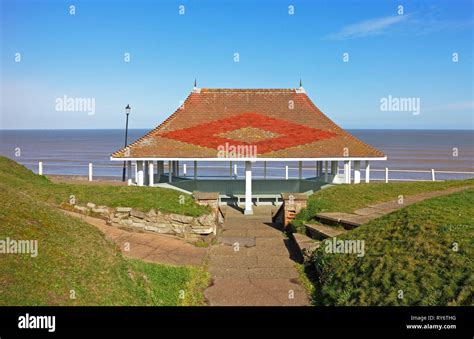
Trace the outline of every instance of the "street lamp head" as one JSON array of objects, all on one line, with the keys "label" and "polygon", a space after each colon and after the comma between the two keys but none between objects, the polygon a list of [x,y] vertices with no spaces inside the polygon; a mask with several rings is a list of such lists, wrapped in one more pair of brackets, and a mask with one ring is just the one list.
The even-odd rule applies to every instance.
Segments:
[{"label": "street lamp head", "polygon": [[130,113],[131,109],[130,105],[127,105],[125,109],[126,111],[127,116],[129,113]]}]

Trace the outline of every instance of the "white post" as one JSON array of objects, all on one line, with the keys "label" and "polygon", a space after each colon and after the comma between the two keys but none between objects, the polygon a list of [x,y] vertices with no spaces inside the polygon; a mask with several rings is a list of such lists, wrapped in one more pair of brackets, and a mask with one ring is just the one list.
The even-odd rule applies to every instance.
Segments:
[{"label": "white post", "polygon": [[149,166],[148,171],[149,178],[148,179],[148,184],[151,188],[154,184],[154,166],[153,161],[150,161],[148,165]]},{"label": "white post", "polygon": [[173,172],[172,174],[173,168],[172,161],[168,161],[168,180],[170,184],[172,182],[172,178]]},{"label": "white post", "polygon": [[354,161],[354,184],[359,184],[360,182],[361,175],[360,170],[360,161]]},{"label": "white post", "polygon": [[135,184],[138,184],[138,162],[136,161],[135,160],[134,173]]},{"label": "white post", "polygon": [[436,181],[435,178],[435,171],[436,170],[432,169],[431,170],[432,181]]},{"label": "white post", "polygon": [[91,163],[89,163],[89,167],[88,180],[91,181],[93,180],[93,164]]},{"label": "white post", "polygon": [[327,182],[328,182],[328,161],[325,161],[325,170],[324,181]]},{"label": "white post", "polygon": [[38,173],[39,175],[43,175],[43,163],[40,161],[38,164]]},{"label": "white post", "polygon": [[149,181],[149,169],[148,165],[149,163],[148,161],[144,161],[144,185],[148,185]]},{"label": "white post", "polygon": [[385,168],[385,183],[388,183],[389,181],[388,175],[389,171],[388,168]]},{"label": "white post", "polygon": [[198,179],[197,178],[197,161],[194,161],[194,180]]},{"label": "white post", "polygon": [[187,174],[187,166],[184,162],[183,167],[183,174],[186,178]]},{"label": "white post", "polygon": [[139,186],[143,186],[144,184],[144,162],[142,161],[137,161],[137,185]]},{"label": "white post", "polygon": [[367,161],[365,163],[365,183],[369,183],[370,181],[370,163],[371,162]]},{"label": "white post", "polygon": [[234,164],[234,176],[236,180],[237,178],[237,172],[238,174],[237,168],[237,164]]},{"label": "white post", "polygon": [[132,175],[131,173],[132,169],[132,165],[131,161],[127,161],[127,184],[130,186],[132,183]]},{"label": "white post", "polygon": [[302,178],[302,161],[299,161],[298,164],[298,177],[300,181]]},{"label": "white post", "polygon": [[350,161],[346,160],[345,162],[344,160],[344,181],[346,184],[350,184]]},{"label": "white post", "polygon": [[245,208],[244,213],[245,215],[249,215],[253,214],[252,205],[252,166],[250,161],[246,161],[245,164]]},{"label": "white post", "polygon": [[288,165],[286,165],[285,168],[285,178],[287,181],[289,177],[288,172]]},{"label": "white post", "polygon": [[264,161],[264,177],[265,181],[267,177],[267,163],[268,162]]}]

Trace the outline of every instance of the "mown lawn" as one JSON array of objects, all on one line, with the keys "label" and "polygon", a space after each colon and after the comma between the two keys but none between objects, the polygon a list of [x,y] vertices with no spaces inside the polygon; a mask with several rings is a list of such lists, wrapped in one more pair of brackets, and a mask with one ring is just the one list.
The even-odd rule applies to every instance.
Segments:
[{"label": "mown lawn", "polygon": [[116,207],[120,206],[131,207],[146,212],[153,208],[162,212],[175,213],[193,216],[198,216],[209,213],[209,208],[196,204],[192,197],[188,195],[174,190],[152,187],[115,186],[97,185],[83,185],[77,184],[53,183],[46,178],[35,174],[21,165],[5,157],[0,157],[0,182],[10,187],[14,187],[37,199],[57,205],[70,201],[71,197],[75,198],[76,203],[82,205],[92,202],[98,205],[105,205],[111,207]]},{"label": "mown lawn", "polygon": [[[203,290],[208,284],[208,274],[203,269],[197,268],[166,266],[125,259],[114,243],[105,239],[102,233],[94,227],[75,218],[67,216],[61,211],[42,200],[49,200],[46,195],[52,185],[44,178],[33,178],[29,171],[18,171],[15,167],[16,174],[7,174],[2,167],[0,185],[0,240],[4,240],[8,237],[15,240],[38,240],[38,254],[36,258],[28,254],[0,254],[0,305],[200,305],[204,303]],[[13,178],[14,182],[5,183],[5,177]],[[2,166],[6,162],[2,159]]]},{"label": "mown lawn", "polygon": [[439,182],[418,182],[396,183],[371,183],[367,184],[363,183],[356,185],[337,185],[315,192],[308,200],[308,206],[297,215],[295,222],[295,226],[299,227],[305,222],[311,221],[319,212],[352,212],[357,209],[362,208],[375,203],[399,199],[399,195],[406,196],[414,195],[425,192],[441,190],[453,187],[458,187],[474,185],[474,179],[469,179],[465,180],[455,180]]},{"label": "mown lawn", "polygon": [[[368,223],[339,237],[343,240],[363,240],[365,244],[365,256],[359,257],[353,254],[335,254],[327,253],[325,243],[313,254],[309,267],[319,276],[315,283],[314,301],[318,305],[473,305],[474,280],[473,276],[474,236],[474,190],[470,189],[450,195],[434,198],[409,206]],[[403,192],[415,192],[407,189]],[[334,196],[332,192],[328,196]]]}]

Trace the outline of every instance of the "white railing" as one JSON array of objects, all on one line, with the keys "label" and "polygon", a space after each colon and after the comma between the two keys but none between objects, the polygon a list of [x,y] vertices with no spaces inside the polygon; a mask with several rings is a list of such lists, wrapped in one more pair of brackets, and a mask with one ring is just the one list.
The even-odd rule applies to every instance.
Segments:
[{"label": "white railing", "polygon": [[[395,181],[443,181],[437,178],[440,173],[448,176],[455,175],[459,175],[474,178],[474,171],[460,171],[438,170],[432,169],[428,170],[392,169],[387,168],[381,169],[370,168],[370,173],[384,173],[380,178],[371,177],[369,181],[382,181],[386,182]],[[60,163],[46,164],[42,161],[38,162],[37,173],[41,175],[45,173],[45,169],[57,167],[64,168],[83,168],[82,175],[87,175],[89,181],[92,181],[94,177],[94,170],[101,169],[110,169],[115,168],[118,174],[104,175],[100,177],[118,177],[122,175],[123,164],[99,165],[95,165],[91,162],[86,164],[74,164]],[[272,166],[253,166],[253,169],[261,172],[264,174],[259,176],[254,174],[254,178],[263,177],[270,179],[282,179],[299,178],[299,167],[291,167],[286,165],[282,167]],[[232,166],[216,165],[198,165],[199,173],[206,169],[226,169],[228,174],[216,175],[197,175],[201,178],[244,178],[244,171],[243,167],[239,168],[236,163]],[[307,167],[302,167],[303,178],[313,177],[326,175],[324,167],[318,171],[318,167]],[[180,176],[191,177],[194,175],[194,167],[186,164],[181,164],[178,166]],[[418,174],[426,174],[426,177],[420,178],[405,178],[397,177],[395,173]],[[282,175],[269,175],[268,171],[276,170],[281,171]],[[135,172],[136,163],[132,163],[132,177]],[[296,175],[290,177],[290,170],[296,171]],[[166,161],[164,165],[165,172],[168,172],[168,165]],[[338,168],[337,174],[343,173],[343,168]],[[360,169],[360,173],[365,172],[365,169]],[[240,169],[242,175],[238,175]],[[355,169],[351,169],[352,174]],[[313,173],[308,176],[309,172]],[[80,175],[82,174],[71,174],[74,175]],[[328,172],[331,172],[329,167]]]}]

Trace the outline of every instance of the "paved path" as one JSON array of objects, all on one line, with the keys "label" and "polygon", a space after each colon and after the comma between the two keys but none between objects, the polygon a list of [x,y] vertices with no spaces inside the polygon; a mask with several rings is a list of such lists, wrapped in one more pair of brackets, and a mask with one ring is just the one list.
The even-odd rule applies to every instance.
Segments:
[{"label": "paved path", "polygon": [[396,200],[369,205],[368,207],[356,210],[352,213],[326,212],[318,214],[317,217],[322,221],[333,221],[348,225],[349,226],[356,227],[387,214],[410,205],[427,199],[450,194],[474,187],[474,186],[465,186],[463,187],[455,187],[444,190],[427,192],[419,194],[404,197],[403,204],[401,204]]},{"label": "paved path", "polygon": [[149,262],[181,266],[189,265],[194,266],[199,266],[203,265],[208,251],[206,248],[199,248],[189,243],[171,236],[161,235],[149,233],[142,233],[124,230],[114,226],[107,225],[105,221],[101,219],[90,217],[77,213],[66,211],[62,211],[70,215],[79,218],[88,223],[96,227],[105,234],[105,236],[115,242],[120,248],[123,254],[127,257],[135,259],[141,259]]},{"label": "paved path", "polygon": [[220,244],[212,247],[210,253],[209,268],[212,278],[212,285],[204,292],[210,305],[233,306],[244,306],[257,305],[262,306],[307,305],[309,301],[305,290],[298,282],[298,273],[295,267],[295,263],[290,257],[290,250],[286,247],[290,245],[290,241],[286,239],[282,232],[271,224],[271,207],[261,206],[255,207],[253,216],[245,216],[240,212],[230,207],[225,208],[226,219],[219,238]]}]

